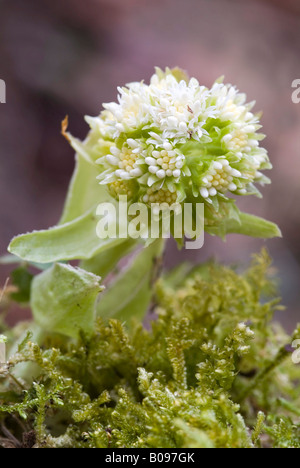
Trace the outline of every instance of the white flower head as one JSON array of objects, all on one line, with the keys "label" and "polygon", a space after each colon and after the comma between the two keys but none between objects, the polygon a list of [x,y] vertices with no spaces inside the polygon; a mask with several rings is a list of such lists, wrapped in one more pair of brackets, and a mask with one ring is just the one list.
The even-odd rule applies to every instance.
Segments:
[{"label": "white flower head", "polygon": [[181,139],[193,138],[199,141],[205,132],[203,126],[208,118],[215,115],[214,106],[207,106],[207,99],[209,95],[209,91],[205,87],[201,87],[196,79],[192,78],[188,83],[182,79],[179,83],[174,76],[170,74],[161,80],[156,74],[152,78],[150,86],[154,104],[151,108],[152,126],[160,129],[164,139],[174,139],[178,141]]},{"label": "white flower head", "polygon": [[137,198],[146,201],[166,199],[171,201],[189,199],[199,199],[218,208],[215,200],[224,201],[230,192],[236,195],[260,194],[254,186],[254,182],[265,183],[270,182],[260,171],[271,168],[266,150],[259,145],[264,136],[260,132],[259,116],[252,112],[254,103],[247,104],[246,95],[239,92],[235,87],[217,81],[210,89],[201,85],[195,78],[189,80],[182,71],[168,69],[164,72],[158,69],[148,85],[143,82],[135,82],[119,89],[118,101],[104,105],[104,110],[99,117],[87,119],[93,132],[97,132],[110,148],[108,153],[97,161],[103,167],[99,177],[100,183],[109,185],[111,193],[117,194],[128,190],[130,195],[135,186]]}]

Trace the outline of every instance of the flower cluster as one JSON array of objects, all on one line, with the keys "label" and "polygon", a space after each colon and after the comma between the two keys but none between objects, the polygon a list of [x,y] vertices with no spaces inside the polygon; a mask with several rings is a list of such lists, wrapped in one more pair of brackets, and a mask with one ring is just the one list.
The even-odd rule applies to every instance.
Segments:
[{"label": "flower cluster", "polygon": [[123,88],[119,88],[118,103],[104,104],[104,111],[96,118],[86,118],[93,131],[109,149],[108,153],[97,161],[101,166],[100,183],[109,186],[110,192],[117,198],[119,193],[126,194],[132,198],[149,203],[153,200],[164,199],[181,203],[185,200],[189,202],[198,201],[215,208],[229,200],[230,193],[235,195],[260,194],[254,183],[268,183],[269,179],[262,174],[262,170],[271,168],[266,149],[260,147],[260,142],[264,137],[260,132],[259,115],[255,115],[252,111],[254,103],[246,104],[246,94],[240,94],[236,88],[218,81],[209,89],[203,86],[194,78],[189,80],[182,71],[166,69],[164,73],[158,68],[149,85],[142,82],[129,84]]}]

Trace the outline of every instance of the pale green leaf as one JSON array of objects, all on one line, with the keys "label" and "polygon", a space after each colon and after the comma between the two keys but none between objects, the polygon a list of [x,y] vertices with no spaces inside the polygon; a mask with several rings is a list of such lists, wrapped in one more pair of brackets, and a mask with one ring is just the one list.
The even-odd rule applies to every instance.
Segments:
[{"label": "pale green leaf", "polygon": [[103,295],[98,304],[98,315],[105,318],[115,318],[124,321],[130,321],[131,318],[139,319],[143,318],[150,304],[153,290],[153,286],[152,282],[157,264],[162,253],[164,242],[161,240],[157,240],[148,247],[141,250],[133,260],[130,266],[121,273]]},{"label": "pale green leaf", "polygon": [[76,338],[80,330],[87,332],[92,332],[95,316],[95,305],[98,294],[103,290],[100,284],[101,279],[97,276],[80,269],[64,264],[55,264],[52,268],[38,275],[33,281],[31,295],[31,305],[35,322],[41,329],[50,332],[60,333],[70,337]]},{"label": "pale green leaf", "polygon": [[[109,196],[105,186],[101,186],[97,178],[101,170],[99,165],[96,165],[93,160],[87,158],[86,151],[86,147],[79,141],[70,136],[70,140],[77,143],[76,149],[79,150],[82,148],[81,152],[78,151],[76,155],[76,167],[69,188],[66,202],[60,224],[65,224],[81,216],[96,204],[109,200]],[[102,153],[98,153],[98,158]]]},{"label": "pale green leaf", "polygon": [[123,239],[123,242],[119,244],[108,250],[104,251],[98,255],[88,260],[85,260],[80,263],[80,267],[95,274],[104,278],[115,269],[121,259],[129,254],[137,245],[137,241],[132,239]]},{"label": "pale green leaf", "polygon": [[125,241],[118,239],[100,240],[96,234],[97,219],[95,215],[97,206],[101,203],[108,201],[113,202],[105,187],[100,185],[97,178],[101,169],[94,161],[108,151],[108,143],[99,139],[95,142],[95,137],[89,136],[84,143],[65,133],[73,148],[77,151],[76,158],[76,167],[71,181],[63,214],[59,225],[49,229],[18,236],[10,244],[9,251],[18,257],[29,262],[41,264],[65,261],[76,259],[90,259],[108,249]]},{"label": "pale green leaf", "polygon": [[109,239],[102,240],[97,237],[96,232],[97,219],[95,214],[96,207],[84,215],[66,224],[57,226],[48,230],[39,231],[19,236],[13,239],[8,249],[10,253],[16,255],[20,258],[27,261],[41,263],[52,263],[65,260],[82,259],[89,259],[112,247],[121,243],[123,239]]},{"label": "pale green leaf", "polygon": [[206,232],[212,235],[218,235],[229,234],[233,233],[240,234],[252,237],[267,239],[279,237],[282,237],[281,231],[277,225],[273,223],[262,218],[258,217],[245,213],[239,213],[239,220],[232,218],[224,221],[221,226],[213,227],[205,227]]}]

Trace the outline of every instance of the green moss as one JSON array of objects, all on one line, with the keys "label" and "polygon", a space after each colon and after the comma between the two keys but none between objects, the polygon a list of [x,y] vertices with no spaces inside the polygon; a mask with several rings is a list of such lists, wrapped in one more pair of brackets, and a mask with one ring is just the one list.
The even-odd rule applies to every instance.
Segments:
[{"label": "green moss", "polygon": [[[300,367],[293,364],[288,346],[295,339],[300,337],[300,328],[291,339],[272,319],[275,311],[281,308],[270,272],[270,258],[265,252],[255,258],[250,268],[240,275],[234,269],[211,263],[188,271],[182,267],[156,283],[156,316],[148,330],[136,322],[129,328],[117,320],[96,320],[92,337],[82,333],[78,341],[57,335],[46,336],[41,346],[32,343],[28,335],[0,375],[0,421],[21,442],[23,432],[35,431],[35,442],[38,447],[112,447],[145,448],[222,447],[238,448],[267,447],[300,447],[300,390],[297,384],[300,377]],[[33,383],[27,383],[18,378],[19,364],[28,362],[37,364],[39,370]]]}]

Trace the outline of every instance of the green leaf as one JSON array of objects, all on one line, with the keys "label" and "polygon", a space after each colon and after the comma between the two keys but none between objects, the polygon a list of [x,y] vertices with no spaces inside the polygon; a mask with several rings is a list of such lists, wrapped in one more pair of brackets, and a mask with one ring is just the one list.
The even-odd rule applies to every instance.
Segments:
[{"label": "green leaf", "polygon": [[97,237],[96,232],[97,219],[96,216],[96,207],[84,215],[66,224],[57,226],[51,229],[31,233],[19,236],[13,239],[8,249],[10,253],[17,255],[20,258],[27,261],[41,263],[52,263],[60,261],[65,261],[77,259],[89,259],[112,247],[121,243],[124,239],[109,239],[101,240]]},{"label": "green leaf", "polygon": [[63,264],[55,264],[52,268],[38,275],[34,280],[32,285],[31,300],[31,304],[35,323],[43,330],[50,332],[60,333],[70,337],[76,338],[80,330],[90,333],[93,329],[96,308],[95,305],[98,294],[104,289],[100,285],[101,278],[78,268]]},{"label": "green leaf", "polygon": [[12,281],[13,285],[17,287],[18,291],[10,294],[10,297],[15,301],[24,304],[30,303],[30,296],[31,284],[33,279],[33,275],[28,271],[26,267],[21,266],[14,270],[11,274]]},{"label": "green leaf", "polygon": [[87,260],[104,252],[102,251],[125,242],[123,239],[114,239],[100,240],[96,234],[97,219],[95,214],[97,206],[101,203],[108,201],[113,202],[105,187],[100,185],[97,179],[100,169],[94,161],[107,152],[108,143],[99,139],[95,140],[96,136],[91,136],[83,143],[68,134],[64,133],[68,138],[71,144],[76,151],[76,167],[71,181],[63,214],[59,225],[48,230],[44,230],[15,237],[7,250],[18,257],[31,263],[40,264],[49,264],[76,259]]},{"label": "green leaf", "polygon": [[[101,171],[99,165],[96,165],[93,160],[89,157],[88,146],[68,134],[72,147],[77,150],[76,159],[76,167],[69,188],[66,202],[60,224],[65,224],[81,216],[89,210],[96,204],[110,199],[105,186],[100,185],[97,177]],[[107,143],[103,142],[102,151],[107,151],[106,147]],[[97,153],[97,159],[101,156],[102,152]],[[91,147],[93,145],[89,142]]]},{"label": "green leaf", "polygon": [[206,227],[205,229],[209,234],[214,235],[220,235],[220,231],[225,234],[229,234],[234,233],[240,234],[252,237],[267,239],[271,238],[282,237],[281,231],[277,225],[273,223],[262,218],[258,217],[245,213],[239,212],[239,220],[232,218],[224,221],[221,226],[213,227]]},{"label": "green leaf", "polygon": [[95,274],[104,278],[115,269],[121,259],[129,254],[137,245],[137,241],[132,239],[124,239],[123,242],[108,250],[104,251],[98,255],[88,260],[85,260],[80,263],[80,267]]},{"label": "green leaf", "polygon": [[134,259],[130,266],[122,272],[113,284],[107,290],[99,301],[98,308],[98,315],[105,318],[114,318],[123,321],[128,321],[133,318],[142,320],[150,304],[153,291],[153,279],[157,265],[162,254],[164,243],[162,240],[157,240],[148,247],[140,251]]}]

